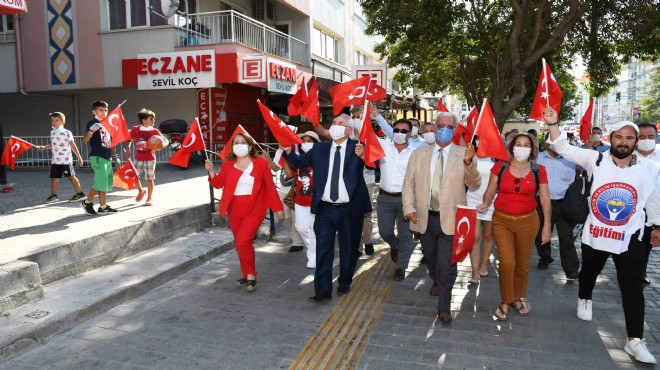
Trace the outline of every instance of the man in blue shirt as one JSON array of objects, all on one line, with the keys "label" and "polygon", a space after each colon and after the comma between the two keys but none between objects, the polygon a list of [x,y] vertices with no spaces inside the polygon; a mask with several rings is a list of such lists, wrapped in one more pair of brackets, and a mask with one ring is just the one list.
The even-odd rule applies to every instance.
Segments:
[{"label": "man in blue shirt", "polygon": [[[539,165],[543,165],[547,171],[549,189],[552,206],[552,212],[551,229],[556,225],[559,242],[559,247],[561,263],[567,278],[572,280],[578,278],[579,261],[574,243],[574,238],[573,231],[575,224],[565,219],[562,215],[562,202],[567,189],[571,183],[575,180],[576,174],[576,165],[566,160],[555,152],[548,148],[546,151],[539,153],[537,161]],[[549,263],[554,261],[551,255],[551,243],[541,244],[541,231],[540,229],[536,239],[536,246],[538,254],[540,258],[537,267],[541,270],[547,270]]]},{"label": "man in blue shirt", "polygon": [[602,133],[602,129],[599,127],[593,127],[591,136],[590,136],[585,144],[582,148],[592,149],[602,153],[610,150],[610,145],[606,144],[601,141]]}]

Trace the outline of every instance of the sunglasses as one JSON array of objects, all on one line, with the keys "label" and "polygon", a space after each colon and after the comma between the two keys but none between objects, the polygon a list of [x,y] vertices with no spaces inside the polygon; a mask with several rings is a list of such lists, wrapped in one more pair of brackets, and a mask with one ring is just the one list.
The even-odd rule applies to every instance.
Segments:
[{"label": "sunglasses", "polygon": [[406,134],[410,132],[410,130],[405,129],[401,129],[395,128],[393,130],[394,133],[401,133]]},{"label": "sunglasses", "polygon": [[521,179],[520,178],[516,178],[515,180],[514,178],[514,184],[516,184],[516,188],[514,189],[515,193],[520,193],[521,189],[520,184]]}]

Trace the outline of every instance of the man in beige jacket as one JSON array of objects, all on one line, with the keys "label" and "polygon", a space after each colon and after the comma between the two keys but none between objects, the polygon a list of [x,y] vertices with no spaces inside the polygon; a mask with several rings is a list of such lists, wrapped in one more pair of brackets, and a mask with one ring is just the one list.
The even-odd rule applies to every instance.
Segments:
[{"label": "man in beige jacket", "polygon": [[476,164],[473,160],[475,153],[474,147],[470,144],[467,148],[451,144],[454,131],[458,123],[456,117],[450,113],[439,113],[435,120],[436,143],[413,151],[409,161],[402,189],[403,211],[406,219],[410,220],[410,229],[421,234],[420,240],[428,266],[430,276],[434,283],[429,294],[438,296],[438,319],[443,322],[450,322],[452,318],[450,307],[453,285],[457,276],[457,265],[451,263],[455,222],[456,205],[466,205],[466,185],[471,188],[479,187],[481,179]]}]

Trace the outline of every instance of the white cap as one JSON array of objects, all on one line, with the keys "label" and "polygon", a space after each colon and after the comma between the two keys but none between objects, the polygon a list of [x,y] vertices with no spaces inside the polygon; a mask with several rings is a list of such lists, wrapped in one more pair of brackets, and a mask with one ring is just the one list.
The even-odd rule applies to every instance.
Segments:
[{"label": "white cap", "polygon": [[614,123],[610,128],[610,132],[614,132],[619,130],[624,127],[627,126],[633,127],[638,134],[639,134],[639,130],[638,126],[634,123],[629,121],[621,121]]}]

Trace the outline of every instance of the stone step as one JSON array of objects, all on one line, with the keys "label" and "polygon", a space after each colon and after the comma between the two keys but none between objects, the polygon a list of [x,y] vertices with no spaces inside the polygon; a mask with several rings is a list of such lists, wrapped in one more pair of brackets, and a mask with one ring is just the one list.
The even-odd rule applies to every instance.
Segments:
[{"label": "stone step", "polygon": [[[0,319],[2,326],[0,333],[0,358],[4,359],[9,358],[37,344],[125,301],[139,296],[159,285],[231,248],[233,244],[232,232],[227,228],[214,227],[184,236],[141,252],[118,260],[108,265],[52,282],[43,286],[43,297],[23,305],[6,314]],[[29,270],[32,274],[28,281],[36,281],[38,276],[35,270],[35,264],[28,262],[16,262],[25,265],[10,274],[21,274]]]}]

